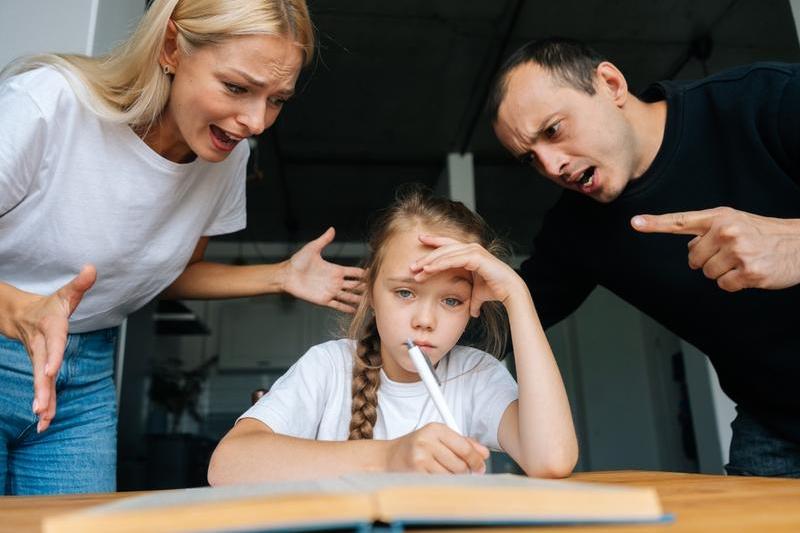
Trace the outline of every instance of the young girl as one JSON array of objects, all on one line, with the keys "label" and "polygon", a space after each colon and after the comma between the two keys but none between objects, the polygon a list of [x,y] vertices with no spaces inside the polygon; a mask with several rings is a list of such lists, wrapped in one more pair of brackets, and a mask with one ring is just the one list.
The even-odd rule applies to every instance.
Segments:
[{"label": "young girl", "polygon": [[[562,477],[570,474],[577,460],[578,448],[564,386],[526,285],[514,270],[497,258],[498,247],[483,220],[460,203],[414,191],[400,197],[375,224],[365,271],[365,295],[349,327],[349,338],[313,346],[237,423],[219,444],[212,457],[208,475],[211,485],[332,476],[357,471],[410,471],[466,473],[483,472],[490,448],[506,451],[529,476]],[[407,354],[406,339],[412,339],[432,360],[445,397],[464,436],[445,426]],[[503,365],[485,352],[456,344],[472,316],[481,319],[485,338],[495,353],[502,353],[505,338],[501,306],[506,309],[512,336],[519,388]]]}]

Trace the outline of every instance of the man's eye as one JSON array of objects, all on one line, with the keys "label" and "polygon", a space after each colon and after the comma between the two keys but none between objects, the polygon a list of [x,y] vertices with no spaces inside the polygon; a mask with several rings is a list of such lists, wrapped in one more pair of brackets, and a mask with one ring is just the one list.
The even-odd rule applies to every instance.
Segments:
[{"label": "man's eye", "polygon": [[395,294],[402,299],[408,299],[412,297],[413,297],[413,293],[409,290],[405,289],[399,289],[395,291]]},{"label": "man's eye", "polygon": [[226,82],[225,81],[224,85],[228,91],[234,94],[242,94],[246,92],[245,88],[235,84]]},{"label": "man's eye", "polygon": [[559,133],[560,127],[560,122],[556,122],[544,130],[545,136],[552,139],[553,138]]},{"label": "man's eye", "polygon": [[533,154],[529,152],[525,154],[519,159],[522,164],[527,166],[531,166],[535,164],[535,159]]},{"label": "man's eye", "polygon": [[462,304],[463,302],[459,299],[451,297],[449,298],[445,298],[443,301],[447,306],[452,307],[456,307]]}]

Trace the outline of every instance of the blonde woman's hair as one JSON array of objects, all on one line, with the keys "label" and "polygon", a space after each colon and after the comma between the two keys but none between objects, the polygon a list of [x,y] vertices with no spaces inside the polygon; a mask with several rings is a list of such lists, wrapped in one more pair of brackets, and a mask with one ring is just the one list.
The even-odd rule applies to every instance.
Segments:
[{"label": "blonde woman's hair", "polygon": [[[461,203],[433,195],[422,187],[414,185],[399,191],[394,203],[379,214],[372,226],[368,244],[368,254],[363,265],[365,272],[365,293],[347,328],[347,336],[358,341],[353,366],[351,420],[349,428],[349,440],[371,439],[377,418],[377,394],[380,383],[380,369],[382,365],[380,351],[380,339],[371,305],[373,287],[381,267],[387,242],[397,233],[418,228],[459,239],[464,242],[476,242],[498,258],[505,259],[510,255],[507,246],[495,236],[483,219]],[[505,314],[500,302],[487,302],[482,305],[480,317],[476,319],[479,330],[478,346],[500,358],[503,354],[508,336]]]},{"label": "blonde woman's hair", "polygon": [[102,118],[115,122],[129,124],[138,130],[147,130],[157,121],[167,103],[170,87],[170,76],[164,73],[160,64],[160,55],[164,45],[168,22],[172,19],[177,30],[177,44],[182,52],[188,54],[194,49],[211,44],[217,44],[234,37],[250,35],[264,35],[290,37],[303,50],[307,66],[313,55],[315,43],[314,32],[305,0],[155,0],[130,37],[106,56],[92,57],[74,54],[48,54],[23,57],[12,63],[0,73],[2,79],[47,65],[54,66],[72,76],[67,76],[80,100]]}]

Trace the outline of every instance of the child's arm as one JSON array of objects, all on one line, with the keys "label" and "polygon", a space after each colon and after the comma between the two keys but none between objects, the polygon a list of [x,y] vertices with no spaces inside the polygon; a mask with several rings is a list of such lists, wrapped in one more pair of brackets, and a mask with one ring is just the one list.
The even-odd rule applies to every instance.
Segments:
[{"label": "child's arm", "polygon": [[488,450],[474,441],[460,436],[442,424],[433,423],[397,439],[385,440],[321,441],[292,437],[275,433],[266,425],[256,419],[243,419],[234,426],[218,445],[212,456],[208,472],[208,482],[214,486],[241,483],[288,480],[316,479],[357,472],[376,471],[417,471],[441,473],[450,472],[454,473],[483,472]]},{"label": "child's arm", "polygon": [[420,236],[421,242],[438,248],[412,266],[418,282],[435,273],[452,268],[465,268],[475,274],[470,308],[473,316],[477,316],[482,303],[493,300],[501,301],[509,317],[519,388],[519,400],[511,403],[502,416],[498,432],[500,446],[530,475],[544,477],[565,477],[571,473],[578,458],[578,447],[568,401],[561,376],[536,312],[527,286],[515,271],[477,244],[466,244],[442,237]]},{"label": "child's arm", "polygon": [[578,447],[567,396],[560,373],[537,315],[526,284],[515,274],[519,282],[504,303],[509,317],[519,392],[519,400],[509,405],[501,420],[498,432],[499,443],[523,468],[528,475],[543,477],[567,477],[572,471],[578,459]]}]

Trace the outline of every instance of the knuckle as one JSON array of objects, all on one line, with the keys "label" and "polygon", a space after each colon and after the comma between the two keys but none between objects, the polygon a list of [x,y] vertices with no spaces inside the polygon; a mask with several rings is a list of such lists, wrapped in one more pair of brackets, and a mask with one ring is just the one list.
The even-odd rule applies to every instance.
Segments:
[{"label": "knuckle", "polygon": [[762,283],[766,279],[766,274],[763,268],[756,264],[746,264],[741,268],[743,276],[750,286],[755,286]]},{"label": "knuckle", "polygon": [[738,224],[730,223],[721,226],[718,232],[719,237],[724,240],[731,241],[736,241],[742,233],[741,229]]},{"label": "knuckle", "polygon": [[414,453],[411,458],[411,464],[414,469],[419,470],[424,469],[427,461],[427,455],[420,453]]}]

